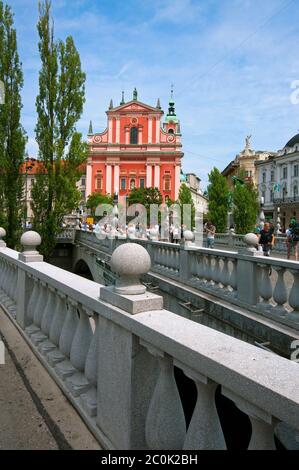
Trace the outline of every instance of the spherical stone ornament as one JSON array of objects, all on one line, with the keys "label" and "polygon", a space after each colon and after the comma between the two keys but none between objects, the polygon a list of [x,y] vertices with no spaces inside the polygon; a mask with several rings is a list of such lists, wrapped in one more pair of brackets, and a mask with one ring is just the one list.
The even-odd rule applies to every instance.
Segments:
[{"label": "spherical stone ornament", "polygon": [[183,233],[183,234],[185,241],[190,241],[190,242],[194,240],[194,233],[190,230],[185,230]]},{"label": "spherical stone ornament", "polygon": [[6,230],[4,228],[0,227],[0,239],[4,238],[6,235]]},{"label": "spherical stone ornament", "polygon": [[253,233],[249,233],[244,236],[244,242],[250,247],[256,247],[258,244],[259,240],[256,234]]},{"label": "spherical stone ornament", "polygon": [[149,272],[151,265],[151,259],[146,249],[140,245],[135,243],[125,243],[115,249],[112,255],[110,264],[113,272],[119,275],[119,279],[117,279],[114,292],[125,295],[133,295],[145,293],[146,287],[139,282],[140,275]]},{"label": "spherical stone ornament", "polygon": [[24,249],[23,251],[27,251],[36,252],[36,247],[40,245],[42,241],[40,236],[37,232],[33,231],[26,231],[22,236],[20,241]]}]

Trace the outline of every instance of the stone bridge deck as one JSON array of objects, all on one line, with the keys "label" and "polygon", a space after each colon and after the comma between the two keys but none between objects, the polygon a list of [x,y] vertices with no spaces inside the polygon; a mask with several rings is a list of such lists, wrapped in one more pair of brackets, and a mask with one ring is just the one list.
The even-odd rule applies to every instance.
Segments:
[{"label": "stone bridge deck", "polygon": [[67,450],[71,449],[78,450],[100,450],[99,445],[66,398],[38,360],[13,324],[0,307],[0,339],[5,343],[5,364],[0,366],[0,450]]}]

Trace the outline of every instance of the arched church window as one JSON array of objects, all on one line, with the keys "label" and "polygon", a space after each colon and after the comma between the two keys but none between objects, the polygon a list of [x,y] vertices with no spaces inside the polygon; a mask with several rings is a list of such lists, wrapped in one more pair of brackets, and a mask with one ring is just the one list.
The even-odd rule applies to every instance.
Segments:
[{"label": "arched church window", "polygon": [[102,190],[103,186],[103,177],[101,175],[97,175],[96,178],[96,190]]},{"label": "arched church window", "polygon": [[130,131],[130,144],[138,144],[138,129],[136,127],[132,127]]},{"label": "arched church window", "polygon": [[167,176],[164,176],[164,191],[170,191],[171,187],[171,179],[169,175],[165,175]]}]

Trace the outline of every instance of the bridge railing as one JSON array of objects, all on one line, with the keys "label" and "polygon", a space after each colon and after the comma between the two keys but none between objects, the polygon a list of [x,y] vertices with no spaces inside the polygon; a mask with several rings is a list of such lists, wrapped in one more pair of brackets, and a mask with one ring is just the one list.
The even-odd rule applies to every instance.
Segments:
[{"label": "bridge railing", "polygon": [[74,228],[66,228],[56,236],[58,242],[74,243],[75,239],[76,229]]},{"label": "bridge railing", "polygon": [[[161,297],[149,293],[128,296],[43,262],[35,247],[40,241],[30,233],[22,241],[25,250],[21,253],[0,246],[0,303],[50,373],[104,447],[110,449],[224,449],[229,436],[224,434],[215,404],[215,390],[220,387],[222,394],[234,402],[237,408],[249,415],[252,427],[249,449],[275,449],[274,436],[286,423],[294,437],[299,428],[299,383],[298,364],[176,315],[163,309]],[[190,403],[190,391],[184,390],[179,393],[174,370],[179,370],[193,382],[197,391],[197,397],[187,425],[183,404]],[[136,276],[136,271],[132,265],[132,248],[127,256],[128,246],[114,254],[118,261],[118,273],[127,282],[127,277]],[[142,266],[147,264],[147,253],[143,250],[136,253],[135,262]],[[193,257],[204,255],[191,250],[187,253]],[[166,262],[175,270],[178,264]],[[124,277],[123,261],[128,267]],[[223,276],[224,289],[228,285]],[[167,256],[167,249],[161,257]]]},{"label": "bridge railing", "polygon": [[[160,273],[168,277],[214,295],[230,302],[268,317],[278,322],[299,330],[299,262],[253,255],[263,254],[250,250],[243,240],[242,242],[247,248],[238,246],[238,251],[200,248],[187,243],[179,244],[147,240],[137,238],[133,241],[145,247],[151,257],[152,264],[151,271],[155,273]],[[84,242],[96,250],[101,250],[111,254],[116,247],[129,241],[128,239],[98,240],[94,233],[85,234]],[[77,240],[81,240],[81,232]]]}]

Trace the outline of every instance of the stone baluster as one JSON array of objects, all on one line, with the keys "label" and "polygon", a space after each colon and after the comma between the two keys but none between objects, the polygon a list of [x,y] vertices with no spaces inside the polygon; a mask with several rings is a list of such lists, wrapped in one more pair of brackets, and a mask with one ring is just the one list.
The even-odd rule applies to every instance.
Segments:
[{"label": "stone baluster", "polygon": [[80,309],[80,318],[79,322],[72,345],[70,358],[73,365],[78,371],[74,374],[66,379],[66,384],[68,388],[74,396],[79,396],[90,388],[90,383],[85,379],[84,373],[88,352],[92,342],[93,334],[89,318],[94,314],[91,311],[82,306]]},{"label": "stone baluster", "polygon": [[59,344],[59,348],[66,357],[70,357],[71,349],[72,344],[76,330],[78,326],[79,321],[79,317],[77,312],[78,304],[77,302],[71,299],[68,299],[68,310],[66,320],[63,327],[60,338]]},{"label": "stone baluster", "polygon": [[18,279],[18,269],[16,265],[13,265],[13,279],[12,290],[11,294],[13,299],[16,304],[17,301],[17,292],[16,288]]},{"label": "stone baluster", "polygon": [[38,297],[36,305],[33,314],[33,324],[25,328],[26,333],[30,336],[40,331],[42,316],[43,316],[46,294],[46,290],[47,286],[44,282],[40,281],[38,281]]},{"label": "stone baluster", "polygon": [[215,393],[217,384],[206,377],[195,371],[188,368],[182,364],[175,362],[178,367],[182,369],[186,376],[193,380],[195,382],[197,390],[197,400],[189,426],[183,448],[185,450],[226,450],[226,445],[215,403]]},{"label": "stone baluster", "polygon": [[228,259],[225,255],[224,257],[222,257],[223,262],[223,266],[221,272],[221,284],[222,284],[224,289],[227,290],[229,286],[229,278],[230,278],[228,266]]},{"label": "stone baluster", "polygon": [[289,270],[293,276],[294,280],[289,296],[288,302],[291,307],[292,307],[293,311],[288,314],[287,318],[288,318],[297,323],[299,322],[299,271],[297,270]]},{"label": "stone baluster", "polygon": [[237,260],[233,258],[230,259],[231,263],[231,271],[230,276],[229,283],[233,291],[232,294],[233,295],[235,296],[237,292]]},{"label": "stone baluster", "polygon": [[32,281],[33,287],[26,310],[26,314],[29,325],[33,324],[34,312],[38,299],[39,295],[39,290],[38,281],[37,279],[30,276],[28,276],[29,280],[31,277]]},{"label": "stone baluster", "polygon": [[271,280],[269,274],[269,265],[265,264],[258,264],[259,270],[259,277],[258,275],[259,282],[258,280],[259,295],[261,296],[262,300],[258,305],[264,309],[268,309],[271,307],[270,306],[269,302],[272,297],[272,294],[273,290]]},{"label": "stone baluster", "polygon": [[240,410],[249,416],[252,427],[252,433],[249,445],[248,450],[276,450],[274,438],[274,429],[278,421],[272,416],[265,411],[232,392],[224,387],[222,387],[222,393],[228,398],[233,401]]},{"label": "stone baluster", "polygon": [[47,338],[49,338],[51,326],[52,322],[53,322],[54,316],[56,309],[57,298],[57,294],[54,288],[50,286],[48,286],[48,296],[44,314],[42,320],[41,325],[41,329],[44,334]]},{"label": "stone baluster", "polygon": [[95,329],[86,360],[85,369],[85,376],[87,380],[91,387],[88,391],[80,396],[80,400],[83,407],[89,416],[96,416],[97,410],[97,379],[98,353],[98,343],[99,339],[98,330],[98,317],[96,314],[94,317],[95,325]]},{"label": "stone baluster", "polygon": [[205,279],[208,287],[209,286],[211,285],[212,275],[211,271],[212,269],[211,262],[211,258],[209,254],[205,255]]},{"label": "stone baluster", "polygon": [[269,416],[269,422],[265,422],[265,421],[257,417],[249,415],[252,427],[252,435],[248,449],[249,450],[276,450],[276,447],[274,439],[274,429],[276,424],[276,420]]},{"label": "stone baluster", "polygon": [[175,257],[175,269],[176,273],[179,273],[180,267],[180,254],[181,254],[180,250],[176,250],[174,251]]},{"label": "stone baluster", "polygon": [[219,272],[217,269],[217,263],[218,257],[214,255],[210,255],[210,259],[211,277],[211,281],[213,282],[214,288],[217,288],[218,286]]},{"label": "stone baluster", "polygon": [[79,306],[80,318],[78,324],[72,344],[70,355],[71,362],[76,369],[80,371],[84,371],[86,357],[91,340],[92,336],[92,331],[91,326],[89,320],[87,316],[84,312],[81,306]]},{"label": "stone baluster", "polygon": [[8,294],[8,288],[10,280],[9,278],[10,274],[10,271],[9,264],[6,260],[6,270],[4,282],[3,287],[3,291],[4,291],[7,296]]},{"label": "stone baluster", "polygon": [[158,358],[160,370],[157,382],[150,404],[147,415],[145,427],[146,442],[149,449],[162,450],[166,449],[171,450],[175,449],[178,450],[183,448],[186,435],[186,425],[184,413],[174,376],[173,361],[170,357],[154,348],[148,348],[149,352]]},{"label": "stone baluster", "polygon": [[16,286],[15,272],[14,265],[10,264],[9,267],[9,282],[7,288],[7,294],[11,300],[14,300],[14,298],[16,290],[15,286]]},{"label": "stone baluster", "polygon": [[171,272],[173,269],[173,263],[172,254],[171,250],[167,247],[165,247],[167,255],[167,261],[166,266]]},{"label": "stone baluster", "polygon": [[196,275],[201,282],[203,281],[204,277],[204,255],[203,257],[202,253],[198,253],[195,259],[196,261]]},{"label": "stone baluster", "polygon": [[68,311],[67,315],[66,320],[63,326],[59,342],[59,347],[56,356],[54,355],[54,351],[48,355],[48,359],[51,365],[56,367],[55,368],[56,373],[64,380],[67,377],[69,377],[77,371],[70,361],[71,350],[73,341],[78,327],[79,322],[78,307],[78,303],[72,299],[68,299]]},{"label": "stone baluster", "polygon": [[45,302],[45,306],[44,311],[41,322],[41,330],[31,335],[31,339],[34,344],[38,345],[49,338],[51,325],[53,321],[56,309],[57,303],[57,296],[55,293],[55,289],[48,285],[47,292],[47,299]]},{"label": "stone baluster", "polygon": [[168,271],[170,268],[170,260],[169,251],[167,247],[165,247],[164,249],[165,257],[164,266]]},{"label": "stone baluster", "polygon": [[62,292],[57,291],[55,296],[56,298],[55,309],[49,332],[49,339],[43,342],[39,345],[39,349],[42,354],[47,356],[50,352],[55,350],[58,346],[60,337],[64,322],[65,322],[67,315],[66,297]]},{"label": "stone baluster", "polygon": [[0,249],[2,249],[6,248],[6,244],[4,240],[2,239],[5,238],[6,234],[6,232],[4,228],[0,227]]},{"label": "stone baluster", "polygon": [[0,289],[2,292],[4,280],[5,267],[5,264],[3,259],[0,259]]},{"label": "stone baluster", "polygon": [[49,335],[50,329],[54,316],[56,308],[56,304],[57,296],[55,296],[55,289],[49,286],[46,286],[44,301],[44,307],[40,326],[40,330],[36,332],[31,335],[31,340],[37,347],[41,343],[49,339]]},{"label": "stone baluster", "polygon": [[[284,306],[284,305],[287,301],[287,291],[284,279],[285,268],[279,266],[275,266],[274,268],[278,275],[278,277],[273,293],[273,298],[274,300],[277,304],[274,311],[276,315],[277,314],[281,316],[285,316],[286,314],[286,310]],[[269,278],[270,280],[270,275]]]},{"label": "stone baluster", "polygon": [[222,287],[221,282],[221,278],[220,261],[220,257],[218,256],[214,256],[213,281],[214,279],[215,284],[215,288],[219,288],[218,289]]}]

